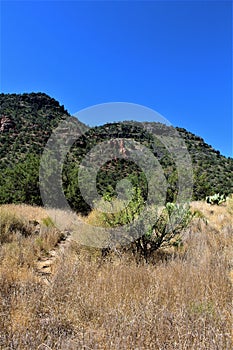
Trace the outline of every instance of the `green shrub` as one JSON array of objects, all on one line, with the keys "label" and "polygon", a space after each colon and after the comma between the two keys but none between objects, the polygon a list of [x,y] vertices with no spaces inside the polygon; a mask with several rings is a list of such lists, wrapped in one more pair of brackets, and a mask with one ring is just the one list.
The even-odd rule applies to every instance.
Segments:
[{"label": "green shrub", "polygon": [[106,213],[102,213],[102,219],[106,227],[111,227],[109,228],[121,226],[129,224],[139,216],[144,206],[144,200],[141,193],[141,189],[134,187],[129,195],[131,195],[131,200],[127,204],[127,199],[123,200],[119,200],[115,199],[114,204],[110,204],[112,198],[106,194],[104,197],[106,203],[111,205],[111,210],[115,209],[114,212]]},{"label": "green shrub", "polygon": [[[126,207],[122,210],[117,211],[118,207],[121,208],[124,202],[115,200],[114,205],[114,212],[104,213],[99,213],[98,223],[103,223],[102,227],[110,227],[108,228],[119,227],[119,233],[120,231],[120,227],[125,225],[126,233],[124,243],[125,249],[131,249],[134,254],[148,261],[148,259],[152,254],[155,251],[162,247],[173,246],[180,246],[182,243],[181,234],[188,226],[194,217],[198,216],[197,212],[191,212],[190,207],[185,204],[180,204],[168,203],[162,208],[152,206],[144,207],[145,203],[142,196],[139,188],[133,188],[131,200]],[[110,251],[111,242],[108,249],[104,248],[104,255],[106,255],[106,251]],[[109,202],[111,198],[107,197],[106,201]]]},{"label": "green shrub", "polygon": [[[195,212],[191,212],[190,207],[185,204],[181,204],[167,203],[165,207],[161,211],[160,216],[157,210],[157,216],[158,217],[154,216],[154,224],[153,222],[145,232],[146,217],[142,219],[145,221],[141,226],[143,230],[141,236],[134,241],[133,245],[135,249],[135,253],[141,257],[147,262],[151,255],[157,250],[161,248],[174,246],[179,247],[182,243],[182,233],[188,226],[191,222],[194,217],[199,215]],[[153,214],[153,209],[148,212]]]},{"label": "green shrub", "polygon": [[218,193],[215,194],[211,196],[207,196],[206,199],[206,201],[207,203],[212,205],[216,204],[219,205],[224,202],[226,201],[226,196],[223,194],[221,195]]}]

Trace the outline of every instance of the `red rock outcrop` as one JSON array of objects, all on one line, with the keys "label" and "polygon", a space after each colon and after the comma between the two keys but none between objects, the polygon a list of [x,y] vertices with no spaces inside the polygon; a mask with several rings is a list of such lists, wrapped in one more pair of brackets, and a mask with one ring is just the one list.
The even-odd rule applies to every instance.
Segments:
[{"label": "red rock outcrop", "polygon": [[0,121],[0,132],[5,132],[9,130],[9,129],[13,129],[15,127],[15,123],[14,122],[10,117],[6,116],[1,116]]}]

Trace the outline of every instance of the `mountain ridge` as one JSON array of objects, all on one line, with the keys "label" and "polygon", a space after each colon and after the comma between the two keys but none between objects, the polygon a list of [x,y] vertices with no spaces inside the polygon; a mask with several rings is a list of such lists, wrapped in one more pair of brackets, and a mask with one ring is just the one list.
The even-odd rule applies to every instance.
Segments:
[{"label": "mountain ridge", "polygon": [[[0,203],[25,202],[32,204],[42,204],[38,188],[38,169],[42,152],[52,132],[62,120],[73,118],[59,102],[44,93],[24,93],[22,94],[0,94],[0,150],[1,158],[0,162],[2,171],[0,177]],[[181,127],[175,127],[176,130],[184,141],[192,161],[194,173],[194,194],[193,199],[202,199],[206,196],[218,192],[228,194],[233,192],[233,158],[226,157],[205,142],[203,138],[192,133]],[[98,143],[110,138],[128,138],[133,136],[139,142],[152,149],[151,139],[149,133],[137,131],[132,125],[125,125],[120,123],[109,123],[99,126],[89,128],[88,132],[76,141],[71,151],[80,161],[88,151]],[[111,176],[115,178],[116,169],[123,172],[123,176],[129,176],[132,169],[134,177],[139,175],[139,169],[132,165],[122,161],[115,162],[113,162],[101,170],[100,179],[103,185],[98,188],[102,195],[107,187],[107,180],[110,180],[111,186],[114,188],[118,179],[112,180]],[[72,178],[78,171],[78,165],[71,162],[68,153],[64,173],[64,180],[66,184],[65,193],[70,202],[75,202],[75,209],[79,210],[82,199]],[[159,158],[170,186],[170,201],[175,193],[177,180],[175,174],[174,163],[162,146],[153,151]],[[71,193],[75,193],[75,197],[80,199],[73,201]],[[31,180],[25,183],[25,176]],[[109,168],[115,169],[106,174]],[[84,124],[77,120],[80,127]],[[26,185],[27,191],[22,190]],[[31,176],[28,168],[32,171]]]}]

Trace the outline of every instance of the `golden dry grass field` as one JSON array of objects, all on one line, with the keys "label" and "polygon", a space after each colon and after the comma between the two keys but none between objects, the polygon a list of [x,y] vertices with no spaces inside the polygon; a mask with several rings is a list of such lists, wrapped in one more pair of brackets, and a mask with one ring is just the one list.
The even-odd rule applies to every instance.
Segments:
[{"label": "golden dry grass field", "polygon": [[[129,253],[111,257],[103,261],[98,250],[80,247],[75,241],[60,253],[58,244],[62,235],[50,222],[44,209],[22,205],[9,205],[0,207],[1,228],[0,263],[0,349],[45,350],[51,349],[72,350],[92,349],[109,350],[193,350],[231,350],[233,345],[232,326],[233,322],[232,305],[233,269],[233,208],[232,199],[220,206],[211,206],[203,202],[192,202],[192,208],[197,209],[205,216],[206,222],[196,218],[184,234],[182,247],[158,251],[150,264],[141,263],[137,264]],[[51,268],[47,284],[38,272],[38,261],[49,256],[56,248],[58,252]],[[39,231],[32,221],[39,221]]]}]

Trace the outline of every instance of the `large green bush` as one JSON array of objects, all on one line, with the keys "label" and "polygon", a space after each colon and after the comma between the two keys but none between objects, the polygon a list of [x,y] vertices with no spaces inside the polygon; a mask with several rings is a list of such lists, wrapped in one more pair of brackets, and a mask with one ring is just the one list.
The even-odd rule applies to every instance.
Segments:
[{"label": "large green bush", "polygon": [[[99,223],[108,228],[119,228],[120,233],[120,226],[125,226],[127,230],[124,241],[122,241],[125,247],[131,249],[134,254],[148,261],[149,257],[157,250],[162,247],[177,246],[181,243],[181,237],[182,233],[188,226],[192,220],[198,214],[195,212],[191,212],[189,205],[185,204],[180,204],[168,203],[163,207],[150,206],[146,207],[139,188],[133,188],[133,195],[131,200],[126,207],[122,210],[117,211],[117,207],[120,209],[125,204],[116,200],[114,202],[114,212],[105,213],[101,213]],[[106,202],[110,202],[112,198],[108,193],[105,197]],[[108,247],[104,252],[112,250]]]}]

